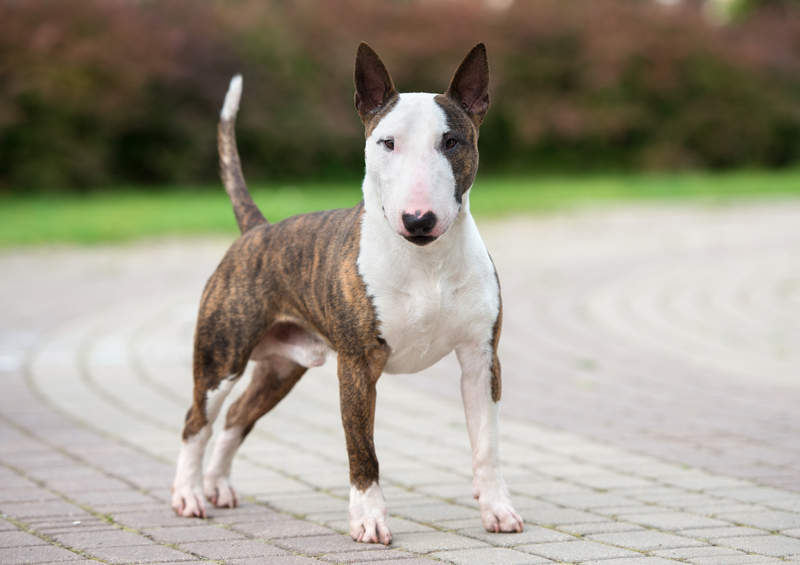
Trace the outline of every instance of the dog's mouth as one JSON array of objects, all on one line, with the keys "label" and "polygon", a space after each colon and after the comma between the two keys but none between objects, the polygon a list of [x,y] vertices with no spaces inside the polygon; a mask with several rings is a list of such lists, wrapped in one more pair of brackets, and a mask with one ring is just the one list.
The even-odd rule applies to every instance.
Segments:
[{"label": "dog's mouth", "polygon": [[420,246],[424,246],[436,240],[438,236],[421,235],[416,236],[403,236],[406,240]]}]

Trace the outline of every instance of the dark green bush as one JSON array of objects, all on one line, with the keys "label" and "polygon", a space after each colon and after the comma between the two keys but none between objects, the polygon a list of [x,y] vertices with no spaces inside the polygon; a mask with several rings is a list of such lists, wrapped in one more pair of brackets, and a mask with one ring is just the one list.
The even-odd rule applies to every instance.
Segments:
[{"label": "dark green bush", "polygon": [[146,183],[208,182],[216,179],[215,119],[230,76],[242,71],[246,82],[239,126],[240,149],[249,179],[358,176],[362,168],[363,132],[352,106],[352,63],[357,42],[367,39],[383,56],[401,90],[442,91],[460,59],[477,40],[488,43],[492,76],[492,106],[481,133],[482,170],[558,170],[716,168],[790,165],[800,158],[800,15],[792,9],[758,12],[724,27],[711,21],[692,3],[670,7],[644,0],[518,0],[503,10],[478,1],[447,2],[343,0],[285,2],[273,0],[135,2],[131,0],[0,0],[0,191],[87,188],[123,182]]}]

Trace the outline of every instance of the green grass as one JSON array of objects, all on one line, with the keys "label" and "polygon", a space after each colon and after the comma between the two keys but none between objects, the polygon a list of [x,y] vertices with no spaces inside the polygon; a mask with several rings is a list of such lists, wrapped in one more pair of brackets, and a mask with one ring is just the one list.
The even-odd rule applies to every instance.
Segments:
[{"label": "green grass", "polygon": [[786,198],[800,198],[800,168],[778,171],[741,171],[722,173],[694,172],[690,173],[563,176],[488,179],[477,183],[471,199],[473,213],[494,216],[520,212],[543,212],[568,208],[608,205],[630,202],[652,201],[665,203],[690,201],[706,203],[722,204],[745,199]]},{"label": "green grass", "polygon": [[[226,234],[235,235],[237,231],[228,199],[222,187],[165,187],[159,191],[122,188],[86,195],[0,196],[0,247],[60,243],[95,243],[129,241],[136,238],[173,235]],[[800,168],[778,172],[744,171],[721,174],[700,173],[570,176],[480,177],[470,197],[473,214],[480,217],[543,212],[568,208],[614,204],[633,201],[698,202],[728,202],[745,198],[800,197]],[[294,186],[278,185],[253,187],[254,198],[269,220],[276,221],[295,214],[322,209],[353,206],[360,198],[359,182],[348,183],[305,183]]]}]

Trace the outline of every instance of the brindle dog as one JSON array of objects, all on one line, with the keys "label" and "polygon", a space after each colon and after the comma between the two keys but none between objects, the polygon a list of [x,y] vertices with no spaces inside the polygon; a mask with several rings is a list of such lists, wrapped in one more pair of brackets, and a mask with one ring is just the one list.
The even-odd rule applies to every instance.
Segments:
[{"label": "brindle dog", "polygon": [[[199,309],[194,348],[194,401],[187,415],[172,497],[173,509],[182,516],[206,517],[203,494],[217,507],[235,507],[238,501],[229,480],[233,455],[255,423],[290,391],[309,367],[321,366],[329,349],[337,353],[341,411],[350,466],[350,531],[359,542],[391,543],[373,438],[376,383],[382,373],[418,372],[455,350],[462,367],[462,391],[473,454],[474,494],[479,500],[483,525],[490,531],[522,531],[522,521],[513,508],[497,462],[497,406],[501,396],[500,365],[497,355],[502,313],[498,278],[469,211],[469,194],[478,166],[477,132],[488,107],[488,66],[484,45],[475,45],[457,70],[445,94],[398,93],[383,63],[372,49],[361,43],[356,56],[355,105],[366,130],[364,200],[352,208],[301,215],[270,225],[252,201],[243,177],[235,141],[234,124],[241,93],[241,76],[233,79],[222,110],[218,133],[222,174],[242,235],[230,248],[205,287]],[[250,384],[229,410],[205,475],[202,468],[203,453],[224,399],[250,360],[255,364]]]}]

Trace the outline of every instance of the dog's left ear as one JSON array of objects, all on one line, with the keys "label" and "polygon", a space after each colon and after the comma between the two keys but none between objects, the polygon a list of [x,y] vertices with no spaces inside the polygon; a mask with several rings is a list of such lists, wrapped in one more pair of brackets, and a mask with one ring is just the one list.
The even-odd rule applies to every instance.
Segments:
[{"label": "dog's left ear", "polygon": [[359,46],[356,57],[354,78],[355,86],[355,105],[361,119],[365,124],[375,112],[397,96],[397,92],[388,71],[375,51],[368,45],[362,42]]},{"label": "dog's left ear", "polygon": [[445,94],[466,111],[476,126],[480,125],[489,107],[489,95],[488,91],[489,73],[486,49],[484,43],[479,43],[469,52],[456,71]]}]

